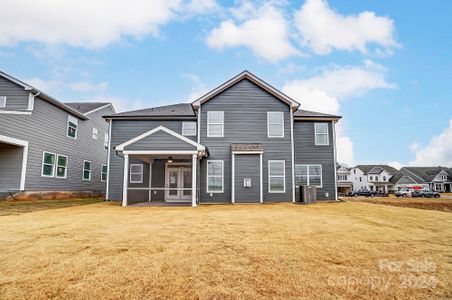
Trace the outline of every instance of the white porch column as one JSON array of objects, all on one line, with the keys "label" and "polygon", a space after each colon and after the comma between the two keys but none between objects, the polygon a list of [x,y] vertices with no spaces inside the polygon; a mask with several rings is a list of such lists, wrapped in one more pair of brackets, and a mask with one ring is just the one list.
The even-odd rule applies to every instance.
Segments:
[{"label": "white porch column", "polygon": [[261,153],[258,155],[260,156],[259,161],[260,159],[260,203],[263,203],[263,154]]},{"label": "white porch column", "polygon": [[193,154],[192,157],[192,207],[196,207],[197,191],[197,154]]},{"label": "white porch column", "polygon": [[129,156],[128,154],[124,154],[124,165],[123,176],[124,174],[123,181],[123,195],[122,206],[127,206],[127,197],[128,183],[128,179],[129,161]]},{"label": "white porch column", "polygon": [[233,152],[232,155],[231,160],[232,158],[231,167],[231,173],[232,171],[231,178],[231,203],[235,204],[235,155]]}]

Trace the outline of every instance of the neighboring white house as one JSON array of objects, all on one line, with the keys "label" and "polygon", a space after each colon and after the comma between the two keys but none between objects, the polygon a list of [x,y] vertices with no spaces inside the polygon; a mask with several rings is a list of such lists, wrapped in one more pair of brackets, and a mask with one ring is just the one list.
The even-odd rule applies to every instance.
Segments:
[{"label": "neighboring white house", "polygon": [[392,177],[399,173],[396,169],[387,165],[358,165],[350,169],[351,175],[350,173],[351,181],[353,184],[353,190],[366,190],[382,192],[387,193],[394,190],[394,184],[390,181]]},{"label": "neighboring white house", "polygon": [[351,174],[350,170],[347,166],[338,164],[336,174],[337,172],[337,184],[338,194],[341,195],[345,195],[352,191],[353,191],[353,183],[351,180]]}]

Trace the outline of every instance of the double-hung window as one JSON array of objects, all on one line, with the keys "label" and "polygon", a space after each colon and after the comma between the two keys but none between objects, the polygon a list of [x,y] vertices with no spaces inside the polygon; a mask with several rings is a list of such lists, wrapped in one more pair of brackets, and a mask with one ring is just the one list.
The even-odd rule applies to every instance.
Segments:
[{"label": "double-hung window", "polygon": [[86,160],[84,160],[83,165],[83,175],[82,179],[85,180],[90,181],[91,179],[91,162]]},{"label": "double-hung window", "polygon": [[56,177],[59,178],[66,178],[67,176],[67,170],[68,160],[67,156],[59,155],[57,155],[57,160],[56,173]]},{"label": "double-hung window", "polygon": [[223,193],[224,188],[224,162],[221,160],[211,160],[207,161],[207,192],[210,193]]},{"label": "double-hung window", "polygon": [[43,158],[42,165],[41,176],[46,177],[54,177],[55,172],[56,154],[48,152],[43,152]]},{"label": "double-hung window", "polygon": [[268,163],[268,181],[269,193],[285,193],[285,161],[283,160],[269,160]]},{"label": "double-hung window", "polygon": [[110,134],[106,133],[104,135],[104,148],[107,150],[109,146],[109,135]]},{"label": "double-hung window", "polygon": [[315,145],[329,145],[329,144],[328,123],[316,123],[314,124],[315,128]]},{"label": "double-hung window", "polygon": [[6,106],[6,101],[7,97],[5,96],[0,96],[0,108],[5,108]]},{"label": "double-hung window", "polygon": [[101,181],[104,182],[107,180],[107,174],[108,170],[106,165],[102,165],[101,176]]},{"label": "double-hung window", "polygon": [[77,137],[77,131],[78,123],[78,119],[74,118],[74,117],[69,115],[68,117],[67,130],[67,136],[76,139]]},{"label": "double-hung window", "polygon": [[[320,165],[308,165],[298,164],[296,165],[295,166],[295,174],[296,186],[311,186],[322,187],[322,166]],[[346,174],[345,177],[346,179]]]},{"label": "double-hung window", "polygon": [[196,136],[196,122],[183,122],[182,125],[182,135],[185,136]]},{"label": "double-hung window", "polygon": [[207,137],[223,137],[224,135],[224,112],[222,111],[208,111],[207,114]]},{"label": "double-hung window", "polygon": [[96,140],[98,139],[98,129],[94,127],[93,126],[92,134],[92,138]]},{"label": "double-hung window", "polygon": [[131,164],[130,167],[130,183],[142,183],[143,181],[143,165],[141,164]]},{"label": "double-hung window", "polygon": [[284,137],[284,113],[282,112],[268,112],[267,115],[267,129],[268,137]]}]

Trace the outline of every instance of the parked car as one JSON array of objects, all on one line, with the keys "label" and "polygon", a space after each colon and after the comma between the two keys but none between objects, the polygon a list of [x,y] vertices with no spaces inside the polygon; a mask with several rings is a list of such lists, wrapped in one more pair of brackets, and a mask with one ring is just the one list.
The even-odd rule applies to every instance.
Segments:
[{"label": "parked car", "polygon": [[349,196],[356,197],[361,196],[368,197],[372,197],[376,196],[376,192],[367,190],[355,190],[357,191],[352,191]]},{"label": "parked car", "polygon": [[405,188],[403,188],[399,190],[394,193],[395,196],[398,197],[411,197],[412,195],[413,190],[411,189]]},{"label": "parked car", "polygon": [[427,189],[422,189],[424,190],[419,190],[413,191],[412,196],[413,197],[417,197],[434,198],[439,198],[440,196],[440,194],[438,192]]}]

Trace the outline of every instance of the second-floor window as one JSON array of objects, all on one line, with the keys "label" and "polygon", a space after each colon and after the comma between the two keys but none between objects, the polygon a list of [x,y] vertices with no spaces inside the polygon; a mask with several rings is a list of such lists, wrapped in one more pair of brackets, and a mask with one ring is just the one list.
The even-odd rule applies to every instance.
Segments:
[{"label": "second-floor window", "polygon": [[98,139],[98,129],[93,127],[92,138],[96,140]]},{"label": "second-floor window", "polygon": [[314,124],[315,130],[315,145],[329,145],[329,144],[328,123],[316,123]]},{"label": "second-floor window", "polygon": [[182,135],[185,136],[196,136],[196,122],[183,122],[182,125]]},{"label": "second-floor window", "polygon": [[207,114],[207,137],[223,137],[224,135],[224,112],[222,111],[208,111]]},{"label": "second-floor window", "polygon": [[267,123],[268,137],[284,137],[284,113],[282,112],[268,112],[267,115]]},{"label": "second-floor window", "polygon": [[369,176],[369,180],[372,181],[373,181],[373,176]]},{"label": "second-floor window", "polygon": [[6,106],[6,101],[7,97],[5,96],[0,96],[0,108],[5,108]]},{"label": "second-floor window", "polygon": [[346,175],[339,174],[338,176],[338,180],[341,181],[347,181],[348,180],[348,176]]},{"label": "second-floor window", "polygon": [[78,120],[75,118],[71,116],[68,116],[67,131],[67,136],[75,139],[76,137],[77,139],[77,134]]},{"label": "second-floor window", "polygon": [[107,150],[109,146],[109,135],[110,134],[106,133],[104,135],[104,148]]}]

